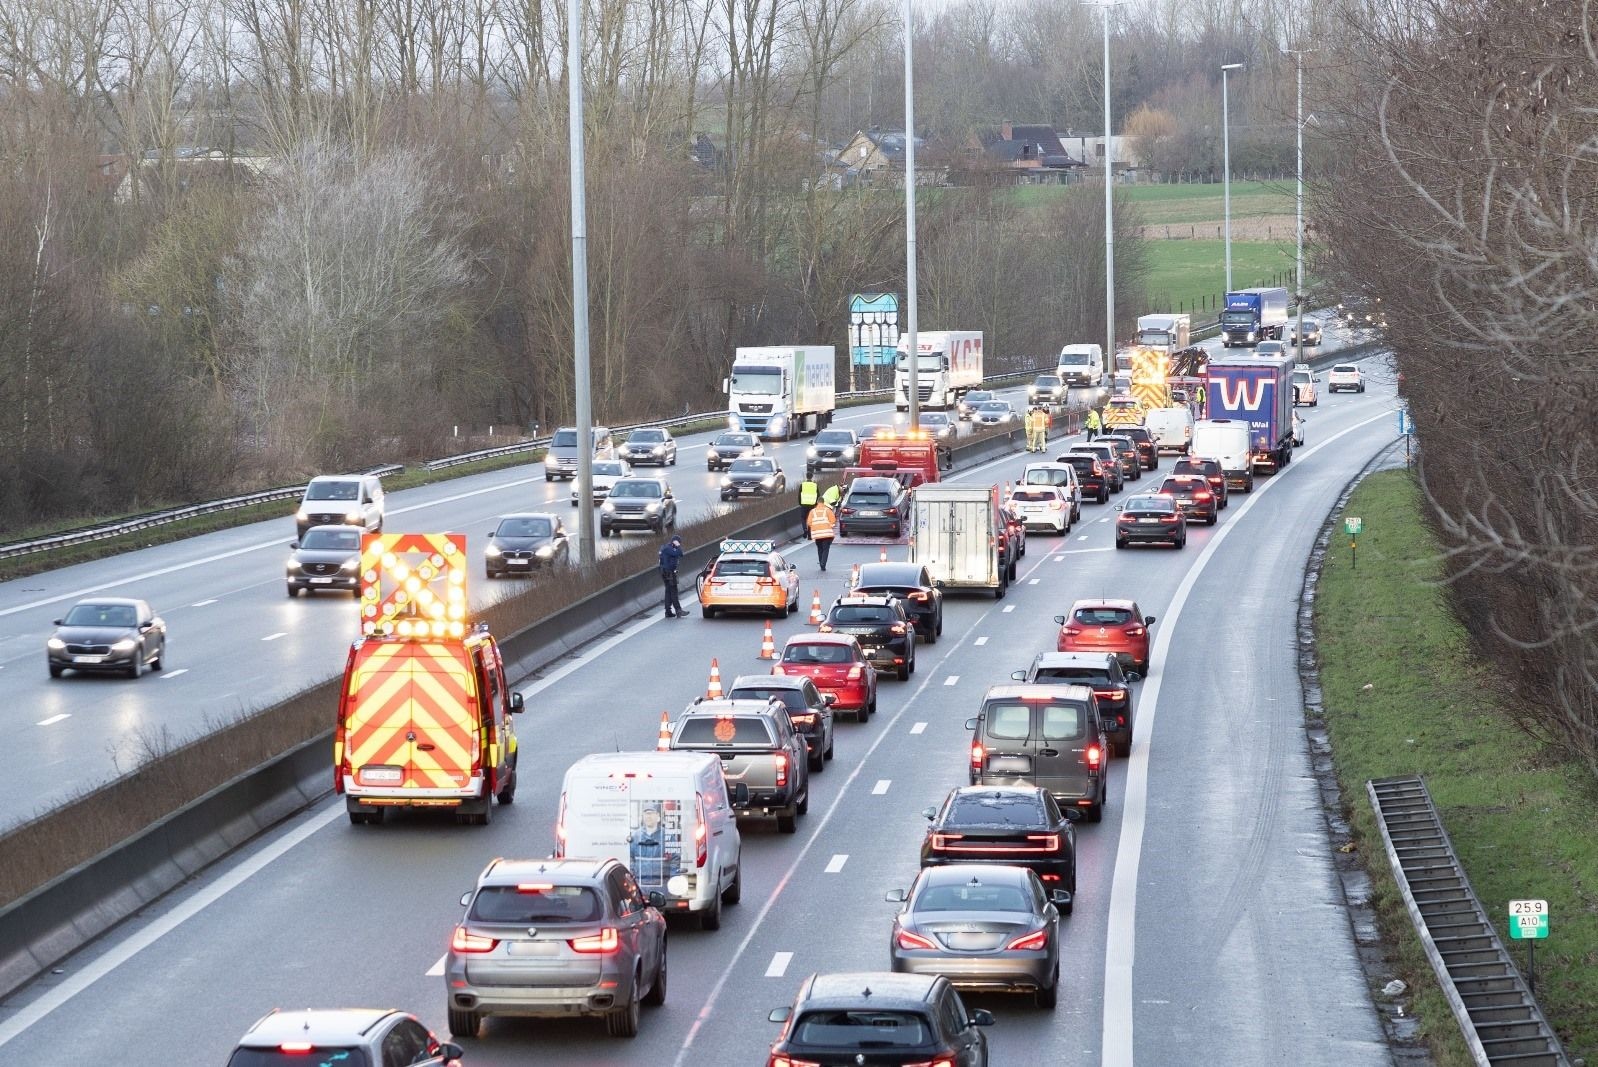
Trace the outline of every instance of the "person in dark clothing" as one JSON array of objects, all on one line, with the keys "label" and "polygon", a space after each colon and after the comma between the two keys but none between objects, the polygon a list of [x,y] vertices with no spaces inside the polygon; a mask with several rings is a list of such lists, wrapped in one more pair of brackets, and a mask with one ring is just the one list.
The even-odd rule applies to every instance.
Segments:
[{"label": "person in dark clothing", "polygon": [[677,572],[683,553],[681,537],[675,535],[660,549],[659,566],[664,588],[664,610],[666,618],[682,618],[686,617],[679,598],[677,582]]}]

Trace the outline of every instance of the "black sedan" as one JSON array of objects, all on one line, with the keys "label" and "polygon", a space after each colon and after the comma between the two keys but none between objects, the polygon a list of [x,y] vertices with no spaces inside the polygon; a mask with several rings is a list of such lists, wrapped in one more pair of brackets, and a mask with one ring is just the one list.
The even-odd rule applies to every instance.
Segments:
[{"label": "black sedan", "polygon": [[360,597],[359,568],[363,528],[356,526],[319,526],[307,530],[302,539],[289,545],[293,553],[286,565],[285,581],[288,596],[296,599],[302,592],[337,591]]},{"label": "black sedan", "polygon": [[1115,509],[1121,513],[1117,519],[1115,545],[1116,549],[1124,549],[1134,543],[1161,543],[1170,544],[1179,550],[1185,547],[1187,536],[1187,524],[1185,515],[1173,497],[1154,494],[1133,497]]},{"label": "black sedan", "polygon": [[855,637],[865,658],[881,672],[894,672],[899,680],[906,681],[915,669],[916,630],[898,599],[885,596],[850,595],[837,599],[818,628],[822,632],[846,633]]},{"label": "black sedan", "polygon": [[154,671],[162,669],[166,648],[167,626],[144,601],[126,598],[98,598],[78,602],[63,618],[54,620],[58,630],[46,641],[49,675],[58,679],[65,670],[88,672],[115,672],[138,678],[147,666]]},{"label": "black sedan", "polygon": [[904,485],[894,478],[869,476],[855,478],[841,502],[839,510],[839,537],[846,537],[860,533],[880,533],[899,538],[909,517],[908,507],[909,495]]},{"label": "black sedan", "polygon": [[767,457],[742,457],[734,460],[721,480],[720,499],[726,502],[744,496],[764,496],[779,495],[786,491],[786,481],[783,472],[775,459]]},{"label": "black sedan", "polygon": [[1158,489],[1158,493],[1172,497],[1182,512],[1192,521],[1201,521],[1212,526],[1218,521],[1219,503],[1207,478],[1197,474],[1167,476]]},{"label": "black sedan", "polygon": [[866,562],[860,566],[859,579],[852,591],[858,595],[887,596],[899,599],[919,636],[928,644],[935,644],[943,629],[943,591],[934,584],[925,565],[918,562]]},{"label": "black sedan", "polygon": [[1025,867],[1037,874],[1046,888],[1076,892],[1075,831],[1072,821],[1080,814],[1073,809],[1062,810],[1046,789],[1033,786],[994,786],[974,785],[954,788],[940,807],[929,807],[922,813],[930,821],[921,850],[921,867],[977,863],[998,863]]},{"label": "black sedan", "polygon": [[504,516],[495,530],[490,532],[485,550],[485,572],[487,578],[493,579],[569,562],[569,535],[560,517],[545,513],[522,513]]}]

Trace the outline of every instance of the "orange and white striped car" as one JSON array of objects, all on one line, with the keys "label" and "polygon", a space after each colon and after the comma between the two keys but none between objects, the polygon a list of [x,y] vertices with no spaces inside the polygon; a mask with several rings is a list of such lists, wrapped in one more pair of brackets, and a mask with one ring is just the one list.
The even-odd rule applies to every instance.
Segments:
[{"label": "orange and white striped car", "polygon": [[799,605],[799,580],[796,566],[786,561],[770,540],[729,540],[722,542],[720,553],[698,586],[702,617],[709,619],[724,611],[743,611],[766,612],[778,617],[796,612]]}]

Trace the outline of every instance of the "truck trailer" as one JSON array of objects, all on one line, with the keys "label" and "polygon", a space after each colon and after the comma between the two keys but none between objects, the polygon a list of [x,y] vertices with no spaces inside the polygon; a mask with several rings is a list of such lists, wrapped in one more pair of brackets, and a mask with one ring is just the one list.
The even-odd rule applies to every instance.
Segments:
[{"label": "truck trailer", "polygon": [[[917,384],[920,408],[941,410],[952,410],[966,392],[981,387],[984,372],[983,333],[963,331],[932,331],[917,333]],[[909,407],[908,334],[901,336],[896,359],[894,395],[896,410],[907,411]]]},{"label": "truck trailer", "polygon": [[1233,420],[1246,423],[1249,427],[1252,471],[1271,474],[1290,462],[1294,441],[1291,374],[1294,358],[1284,353],[1279,355],[1247,355],[1225,356],[1209,361],[1207,372],[1207,394],[1208,414],[1212,420]]},{"label": "truck trailer", "polygon": [[926,565],[935,585],[947,590],[985,590],[1000,599],[1006,594],[1010,577],[1004,542],[1009,532],[1001,509],[998,487],[940,483],[920,485],[913,491],[910,551],[911,561]]},{"label": "truck trailer", "polygon": [[1288,291],[1281,287],[1263,287],[1227,293],[1219,318],[1223,347],[1252,346],[1265,339],[1282,339],[1288,319]]},{"label": "truck trailer", "polygon": [[769,346],[736,348],[730,379],[723,384],[729,398],[729,428],[754,433],[766,439],[787,439],[803,433],[813,433],[830,424],[836,408],[834,347],[828,346]]},{"label": "truck trailer", "polygon": [[1166,314],[1141,315],[1137,322],[1136,345],[1141,348],[1158,349],[1168,356],[1191,345],[1191,324],[1189,314]]}]

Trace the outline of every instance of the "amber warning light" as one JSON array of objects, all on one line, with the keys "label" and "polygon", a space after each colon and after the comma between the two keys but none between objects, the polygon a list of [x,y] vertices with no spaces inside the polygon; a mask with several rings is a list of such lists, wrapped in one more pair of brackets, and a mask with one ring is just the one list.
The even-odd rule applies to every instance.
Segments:
[{"label": "amber warning light", "polygon": [[362,540],[360,571],[361,591],[361,627],[363,635],[461,639],[466,634],[466,538],[460,534],[365,534]]}]

